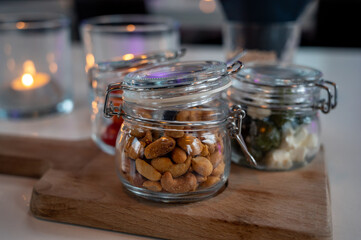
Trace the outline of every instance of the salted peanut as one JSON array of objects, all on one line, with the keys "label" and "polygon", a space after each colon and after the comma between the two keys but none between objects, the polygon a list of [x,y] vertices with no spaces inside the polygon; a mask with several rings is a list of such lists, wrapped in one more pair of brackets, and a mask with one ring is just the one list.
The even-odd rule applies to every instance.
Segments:
[{"label": "salted peanut", "polygon": [[207,149],[209,149],[208,145],[203,145],[203,149],[200,155],[204,157],[210,156],[209,150]]},{"label": "salted peanut", "polygon": [[199,175],[200,174],[195,174],[198,184],[199,183],[205,182],[207,180],[207,176]]},{"label": "salted peanut", "polygon": [[173,164],[170,158],[166,157],[160,157],[156,158],[151,161],[151,165],[158,171],[161,173],[163,173],[167,171],[171,168]]},{"label": "salted peanut", "polygon": [[130,130],[130,134],[135,137],[139,138],[143,138],[146,134],[146,131],[142,128],[135,126],[133,127],[131,127]]},{"label": "salted peanut", "polygon": [[184,163],[174,164],[170,167],[168,171],[172,174],[173,177],[178,177],[186,173],[188,170],[191,164],[191,157],[190,155]]},{"label": "salted peanut", "polygon": [[146,143],[144,144],[148,145],[151,143],[152,143],[153,140],[152,133],[151,131],[147,129],[146,132],[145,136],[139,141]]},{"label": "salted peanut", "polygon": [[181,111],[177,114],[176,119],[178,121],[189,121],[190,111]]},{"label": "salted peanut", "polygon": [[152,159],[157,157],[162,156],[172,151],[175,147],[176,143],[174,139],[170,137],[165,136],[158,139],[152,143],[148,145],[145,149],[144,154],[147,159]]},{"label": "salted peanut", "polygon": [[214,168],[211,174],[213,176],[219,176],[223,174],[224,172],[225,167],[225,163],[223,161],[215,168]]},{"label": "salted peanut", "polygon": [[169,129],[173,129],[171,130],[166,130],[165,133],[166,136],[169,136],[173,138],[178,138],[183,137],[185,133],[183,132],[185,131],[181,131],[185,128],[182,126],[177,126],[167,127],[167,126],[164,128]]},{"label": "salted peanut", "polygon": [[186,161],[187,157],[187,155],[185,151],[178,147],[175,147],[173,151],[171,152],[171,156],[172,160],[176,163],[182,163]]},{"label": "salted peanut", "polygon": [[161,176],[161,174],[149,164],[143,160],[138,158],[137,160],[136,158],[136,170],[143,176],[149,180],[153,181],[157,181],[160,180]]},{"label": "salted peanut", "polygon": [[158,192],[162,191],[162,187],[160,183],[158,182],[150,181],[148,180],[144,182],[142,186],[152,191]]},{"label": "salted peanut", "polygon": [[207,158],[201,156],[197,156],[199,157],[192,158],[192,167],[194,171],[203,176],[208,176],[212,173],[213,169],[213,165],[212,164]]},{"label": "salted peanut", "polygon": [[209,176],[206,181],[201,183],[200,186],[202,188],[210,187],[211,186],[219,182],[220,181],[220,177],[214,176]]},{"label": "salted peanut", "polygon": [[162,176],[161,181],[161,185],[164,190],[171,193],[184,193],[194,191],[197,187],[197,180],[195,176],[191,173],[187,173],[187,174],[178,178],[173,178],[171,173],[169,172],[165,172]]},{"label": "salted peanut", "polygon": [[189,155],[194,156],[198,155],[202,152],[203,148],[203,145],[199,139],[189,134],[185,134],[182,138],[177,139],[177,144]]},{"label": "salted peanut", "polygon": [[143,157],[144,153],[144,147],[147,145],[143,142],[139,142],[137,138],[134,138],[132,142],[128,148],[127,147],[126,152],[129,158],[135,159]]},{"label": "salted peanut", "polygon": [[210,155],[210,159],[209,159],[211,163],[213,166],[213,168],[215,168],[222,162],[223,158],[222,153],[218,151],[216,151]]}]

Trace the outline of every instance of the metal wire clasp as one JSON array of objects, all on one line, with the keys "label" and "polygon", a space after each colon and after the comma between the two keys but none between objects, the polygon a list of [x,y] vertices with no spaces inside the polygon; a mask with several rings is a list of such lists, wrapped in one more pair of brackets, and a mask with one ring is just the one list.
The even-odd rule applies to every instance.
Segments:
[{"label": "metal wire clasp", "polygon": [[111,93],[111,92],[115,91],[122,90],[123,86],[122,83],[111,83],[113,84],[109,84],[107,89],[106,92],[103,112],[105,117],[110,118],[114,116],[120,116],[122,111],[122,107],[121,105],[118,107],[114,106],[112,101],[111,100],[109,104],[109,97]]},{"label": "metal wire clasp", "polygon": [[227,74],[230,75],[236,73],[241,70],[244,66],[244,64],[240,61],[236,61],[227,66]]},{"label": "metal wire clasp", "polygon": [[230,110],[231,112],[229,118],[229,126],[230,132],[232,137],[236,139],[240,146],[247,160],[252,166],[256,167],[257,163],[253,157],[249,152],[241,134],[242,121],[245,116],[246,116],[246,112],[242,109],[240,105],[233,105]]},{"label": "metal wire clasp", "polygon": [[[325,90],[327,94],[327,101],[326,99],[322,99],[317,107],[324,113],[326,114],[330,112],[330,110],[335,108],[337,105],[337,86],[334,82],[325,80],[321,83],[315,85],[318,87]],[[333,88],[333,92],[332,94],[328,86],[325,85],[328,84],[332,86]]]}]

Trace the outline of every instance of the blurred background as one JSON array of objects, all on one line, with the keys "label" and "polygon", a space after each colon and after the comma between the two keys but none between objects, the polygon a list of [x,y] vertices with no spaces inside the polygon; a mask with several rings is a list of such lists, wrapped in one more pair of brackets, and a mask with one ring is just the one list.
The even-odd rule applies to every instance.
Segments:
[{"label": "blurred background", "polygon": [[4,13],[24,11],[43,12],[55,12],[64,14],[71,18],[72,22],[72,39],[75,43],[80,41],[78,26],[82,20],[91,17],[103,15],[118,14],[151,14],[156,15],[169,16],[179,21],[181,25],[181,44],[222,44],[222,21],[231,17],[242,15],[241,9],[246,7],[253,10],[247,13],[251,15],[256,14],[254,11],[260,13],[271,8],[279,2],[285,6],[290,5],[297,6],[305,9],[299,17],[302,24],[301,46],[353,47],[361,48],[361,34],[358,34],[360,28],[361,18],[361,0],[344,0],[340,1],[332,0],[296,0],[292,1],[286,0],[258,0],[254,1],[240,0],[29,0],[25,1],[11,0],[0,0],[0,13]]}]

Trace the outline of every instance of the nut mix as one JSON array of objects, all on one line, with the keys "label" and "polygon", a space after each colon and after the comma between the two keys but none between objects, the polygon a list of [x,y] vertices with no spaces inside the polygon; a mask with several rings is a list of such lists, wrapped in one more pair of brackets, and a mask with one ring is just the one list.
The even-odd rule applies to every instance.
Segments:
[{"label": "nut mix", "polygon": [[[223,139],[224,135],[219,131],[202,129],[195,131],[187,127],[173,126],[175,127],[166,126],[161,130],[143,126],[136,126],[126,122],[123,127],[124,134],[123,145],[124,147],[123,154],[120,154],[121,171],[126,179],[134,186],[144,188],[156,192],[181,193],[191,192],[196,190],[210,187],[220,182],[224,173],[226,165],[224,161],[223,146]],[[182,111],[177,114],[177,119],[189,121],[203,120],[204,117],[200,111]]]}]

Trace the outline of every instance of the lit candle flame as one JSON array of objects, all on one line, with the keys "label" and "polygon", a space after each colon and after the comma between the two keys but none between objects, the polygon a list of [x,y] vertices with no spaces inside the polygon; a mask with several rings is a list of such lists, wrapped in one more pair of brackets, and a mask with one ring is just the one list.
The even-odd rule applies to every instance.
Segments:
[{"label": "lit candle flame", "polygon": [[37,72],[33,61],[29,60],[26,60],[23,65],[23,73],[21,77],[16,79],[12,82],[12,88],[16,90],[21,91],[38,88],[43,86],[47,84],[50,80],[50,78],[48,74],[44,73],[39,73]]},{"label": "lit candle flame", "polygon": [[33,85],[34,84],[34,80],[31,74],[27,73],[25,75],[24,73],[21,79],[22,84],[27,87],[29,87]]}]

